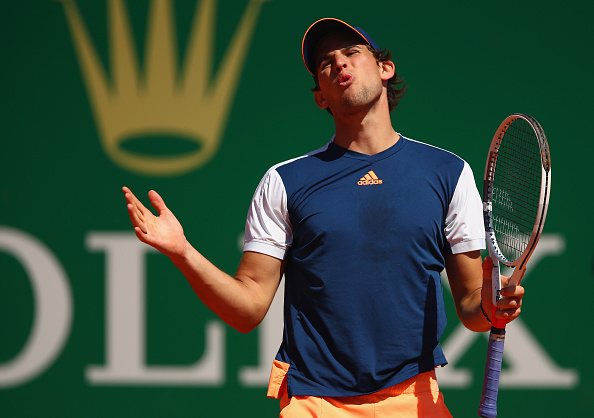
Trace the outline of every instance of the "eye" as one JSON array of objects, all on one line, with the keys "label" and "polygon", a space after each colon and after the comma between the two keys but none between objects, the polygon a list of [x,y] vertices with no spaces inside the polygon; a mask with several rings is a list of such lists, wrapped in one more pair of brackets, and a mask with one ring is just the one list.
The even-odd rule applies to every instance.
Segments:
[{"label": "eye", "polygon": [[328,60],[324,60],[326,61],[322,61],[319,66],[319,71],[321,71],[330,66],[330,61]]}]

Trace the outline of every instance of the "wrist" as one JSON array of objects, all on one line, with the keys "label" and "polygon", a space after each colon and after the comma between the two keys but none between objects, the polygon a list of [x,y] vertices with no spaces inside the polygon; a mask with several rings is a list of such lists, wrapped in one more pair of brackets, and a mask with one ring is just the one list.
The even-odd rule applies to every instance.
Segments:
[{"label": "wrist", "polygon": [[483,306],[482,300],[480,304],[480,309],[485,319],[490,323],[492,323],[492,322],[485,310]]},{"label": "wrist", "polygon": [[184,241],[176,251],[167,255],[175,265],[179,266],[190,262],[190,257],[193,248],[189,242],[185,238]]}]

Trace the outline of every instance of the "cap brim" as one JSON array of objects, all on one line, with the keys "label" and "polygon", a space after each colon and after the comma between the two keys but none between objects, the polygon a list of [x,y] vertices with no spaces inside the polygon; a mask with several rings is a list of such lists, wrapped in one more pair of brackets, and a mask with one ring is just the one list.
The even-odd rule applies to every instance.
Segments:
[{"label": "cap brim", "polygon": [[324,18],[315,22],[309,27],[304,36],[302,43],[302,55],[304,63],[309,72],[314,76],[316,72],[315,67],[315,54],[317,46],[324,36],[333,32],[349,32],[354,33],[359,36],[369,45],[376,50],[380,49],[373,39],[364,31],[360,28],[352,26],[338,19],[332,18]]}]

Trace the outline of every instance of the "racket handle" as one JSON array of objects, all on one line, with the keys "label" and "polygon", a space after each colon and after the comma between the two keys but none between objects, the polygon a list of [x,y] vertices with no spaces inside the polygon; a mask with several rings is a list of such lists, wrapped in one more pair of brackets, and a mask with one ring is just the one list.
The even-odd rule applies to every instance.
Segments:
[{"label": "racket handle", "polygon": [[479,417],[493,418],[497,416],[497,398],[504,346],[505,334],[505,328],[500,328],[492,327],[490,332],[487,355],[482,393],[481,401],[478,413]]}]

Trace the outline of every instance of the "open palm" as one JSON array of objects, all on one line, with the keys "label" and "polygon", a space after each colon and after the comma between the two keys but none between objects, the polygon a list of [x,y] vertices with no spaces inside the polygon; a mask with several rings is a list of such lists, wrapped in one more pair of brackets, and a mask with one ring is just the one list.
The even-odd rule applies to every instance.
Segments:
[{"label": "open palm", "polygon": [[155,248],[159,251],[168,256],[183,256],[185,249],[186,239],[181,224],[173,214],[167,207],[159,194],[152,189],[148,194],[150,202],[157,213],[157,217],[139,201],[129,188],[122,187],[126,199],[128,212],[137,237],[143,242]]}]

